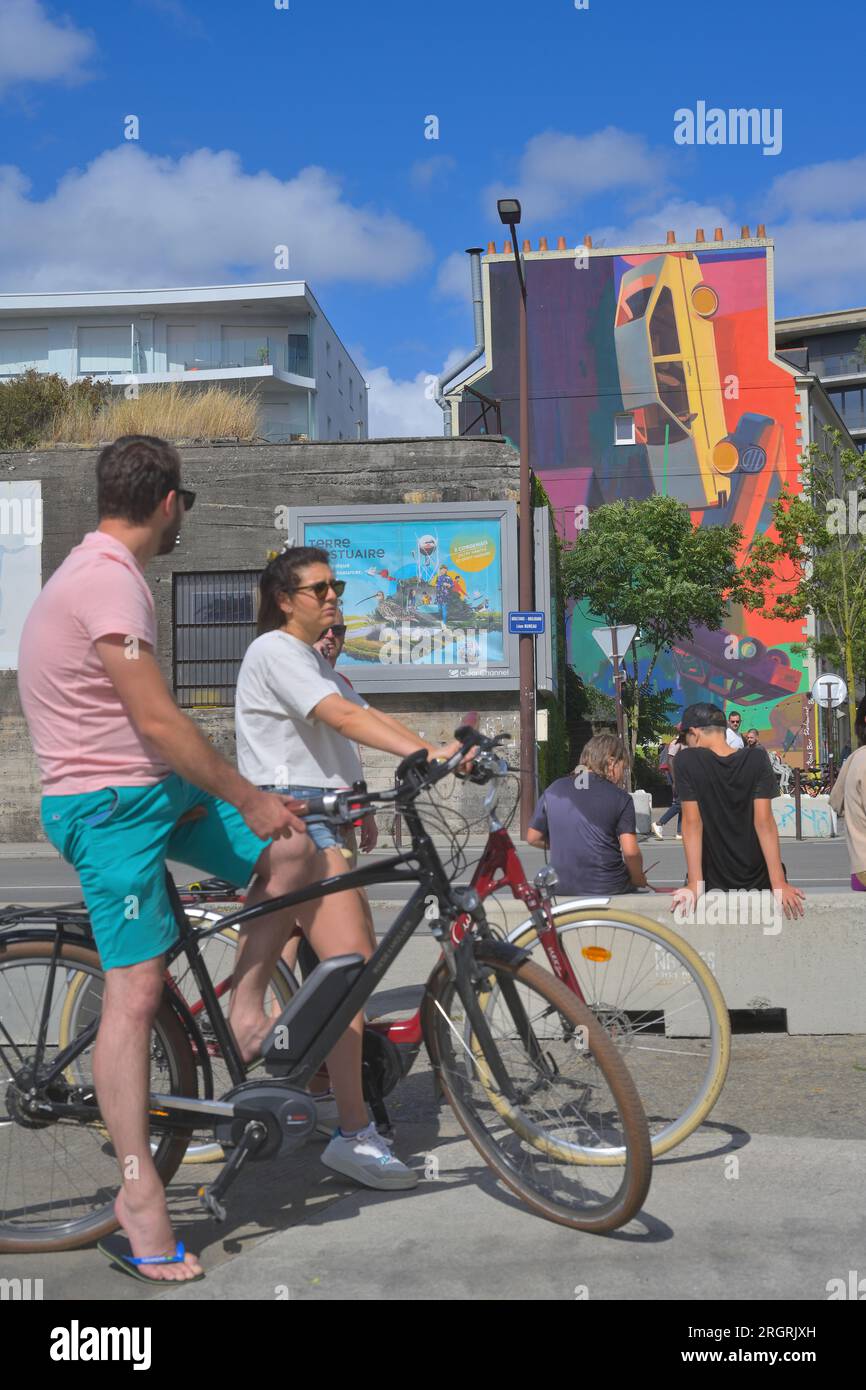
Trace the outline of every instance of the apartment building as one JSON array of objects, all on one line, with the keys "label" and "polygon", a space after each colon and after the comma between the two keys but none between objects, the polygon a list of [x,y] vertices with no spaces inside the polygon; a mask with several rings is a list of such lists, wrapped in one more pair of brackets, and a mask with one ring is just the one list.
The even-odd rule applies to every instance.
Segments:
[{"label": "apartment building", "polygon": [[367,438],[367,395],[364,378],[304,281],[259,284],[132,290],[0,295],[0,380],[12,378],[28,369],[58,374],[70,382],[85,376],[108,380],[119,389],[179,381],[191,391],[209,382],[254,391],[259,403],[259,433],[265,439],[275,443],[301,439],[347,441]]},{"label": "apartment building", "polygon": [[861,452],[866,450],[866,308],[825,312],[776,320],[776,339],[778,351],[788,359],[817,376]]}]

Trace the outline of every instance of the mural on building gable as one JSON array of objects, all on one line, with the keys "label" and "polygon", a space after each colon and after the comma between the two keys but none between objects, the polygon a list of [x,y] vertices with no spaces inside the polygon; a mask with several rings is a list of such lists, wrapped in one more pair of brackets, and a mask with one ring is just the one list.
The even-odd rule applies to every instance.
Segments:
[{"label": "mural on building gable", "polygon": [[[567,256],[526,261],[529,306],[532,461],[552,501],[560,534],[570,543],[591,509],[603,502],[661,494],[679,498],[701,526],[739,523],[744,532],[743,550],[771,524],[770,506],[783,481],[797,488],[796,394],[793,377],[769,356],[766,249],[761,247],[707,250],[593,256],[580,263]],[[703,629],[662,657],[655,673],[680,707],[707,698],[743,712],[743,727],[756,728],[764,745],[786,752],[801,749],[805,660],[791,651],[804,629],[734,607],[724,628],[714,633]],[[494,370],[473,383],[481,392],[503,399],[503,429],[517,439],[517,310],[514,265],[502,260],[489,263]],[[589,632],[596,621],[578,605],[569,624],[569,654],[576,671],[597,687],[612,693],[612,673]]]}]

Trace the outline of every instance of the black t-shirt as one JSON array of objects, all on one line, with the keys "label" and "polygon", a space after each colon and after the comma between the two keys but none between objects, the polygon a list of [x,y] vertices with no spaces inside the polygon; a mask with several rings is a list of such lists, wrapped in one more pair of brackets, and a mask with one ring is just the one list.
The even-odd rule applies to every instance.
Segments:
[{"label": "black t-shirt", "polygon": [[773,798],[777,793],[777,785],[766,750],[747,746],[724,757],[707,748],[684,748],[676,758],[676,782],[680,802],[697,801],[703,823],[702,868],[706,890],[769,889],[772,885],[754,825],[753,803],[755,799]]},{"label": "black t-shirt", "polygon": [[576,778],[574,773],[556,780],[543,793],[530,823],[532,827],[545,835],[550,848],[550,860],[558,875],[557,893],[562,894],[605,895],[630,891],[630,878],[623,859],[618,836],[636,833],[635,807],[632,798],[620,788],[589,771],[585,776]]}]

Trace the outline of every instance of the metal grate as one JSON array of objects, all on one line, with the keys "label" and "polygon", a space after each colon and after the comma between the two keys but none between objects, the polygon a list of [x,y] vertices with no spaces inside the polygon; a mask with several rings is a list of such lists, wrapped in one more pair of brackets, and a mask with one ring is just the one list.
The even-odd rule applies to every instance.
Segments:
[{"label": "metal grate", "polygon": [[238,673],[244,653],[255,635],[260,571],[230,572],[177,573],[173,575],[174,689],[178,704],[184,708],[233,706]]}]

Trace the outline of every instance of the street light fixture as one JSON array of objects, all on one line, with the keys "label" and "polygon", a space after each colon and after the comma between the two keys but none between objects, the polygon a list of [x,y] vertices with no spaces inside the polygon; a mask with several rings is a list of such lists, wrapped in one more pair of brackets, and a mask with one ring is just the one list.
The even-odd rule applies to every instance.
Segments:
[{"label": "street light fixture", "polygon": [[[521,219],[521,205],[517,199],[505,198],[497,201],[498,213],[503,224],[509,227],[520,289],[519,347],[520,522],[519,539],[519,607],[524,612],[533,610],[532,536],[528,358],[527,299],[526,283],[517,241],[516,228]],[[520,816],[521,836],[525,840],[534,808],[536,791],[535,778],[536,739],[535,716],[536,699],[534,638],[527,633],[519,636],[520,722]]]}]

